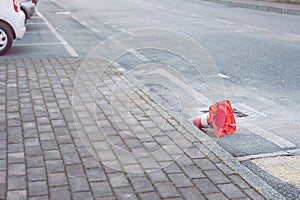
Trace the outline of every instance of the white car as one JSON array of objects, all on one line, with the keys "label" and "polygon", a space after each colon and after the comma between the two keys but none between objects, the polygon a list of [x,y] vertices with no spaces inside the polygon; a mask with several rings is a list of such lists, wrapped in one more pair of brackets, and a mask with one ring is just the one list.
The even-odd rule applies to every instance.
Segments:
[{"label": "white car", "polygon": [[18,0],[1,0],[0,3],[0,55],[7,53],[7,51],[11,48],[13,40],[16,39],[21,39],[24,35],[26,31],[25,22],[25,17],[24,13],[20,11],[20,5]]}]

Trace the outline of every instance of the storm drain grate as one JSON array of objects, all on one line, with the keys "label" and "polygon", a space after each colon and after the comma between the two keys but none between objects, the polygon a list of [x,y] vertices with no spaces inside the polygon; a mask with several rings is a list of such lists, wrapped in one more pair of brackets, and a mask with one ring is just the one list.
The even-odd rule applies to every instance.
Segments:
[{"label": "storm drain grate", "polygon": [[240,111],[235,108],[234,108],[232,109],[234,114],[236,115],[234,116],[241,118],[247,117],[250,116]]}]

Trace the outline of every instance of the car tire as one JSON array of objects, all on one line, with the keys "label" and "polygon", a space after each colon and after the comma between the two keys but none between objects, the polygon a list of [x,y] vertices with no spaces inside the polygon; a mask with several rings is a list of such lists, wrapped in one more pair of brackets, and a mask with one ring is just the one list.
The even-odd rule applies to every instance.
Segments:
[{"label": "car tire", "polygon": [[0,55],[3,55],[8,52],[9,49],[11,48],[13,40],[13,34],[11,30],[7,24],[3,23],[0,22]]}]

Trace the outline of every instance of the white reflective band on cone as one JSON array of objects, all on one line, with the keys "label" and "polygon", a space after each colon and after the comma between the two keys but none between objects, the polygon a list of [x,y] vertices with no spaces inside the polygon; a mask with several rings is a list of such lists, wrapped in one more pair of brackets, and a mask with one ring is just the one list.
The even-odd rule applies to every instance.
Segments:
[{"label": "white reflective band on cone", "polygon": [[210,127],[207,121],[207,120],[209,113],[206,113],[202,115],[201,118],[201,123],[202,127],[207,128],[209,128]]}]

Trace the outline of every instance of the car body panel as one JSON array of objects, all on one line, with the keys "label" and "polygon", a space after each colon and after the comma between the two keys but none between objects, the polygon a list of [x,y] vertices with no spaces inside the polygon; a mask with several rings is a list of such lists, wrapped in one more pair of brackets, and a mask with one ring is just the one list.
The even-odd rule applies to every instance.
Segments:
[{"label": "car body panel", "polygon": [[24,35],[26,31],[25,22],[25,16],[23,12],[19,11],[20,12],[15,12],[13,7],[12,0],[3,0],[1,1],[0,10],[0,20],[5,22],[5,23],[9,24],[12,29],[13,29],[15,38],[13,39],[21,39]]}]

